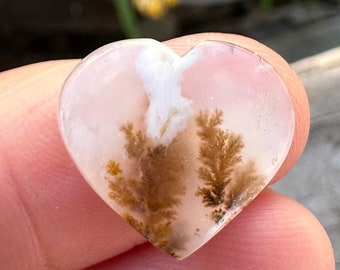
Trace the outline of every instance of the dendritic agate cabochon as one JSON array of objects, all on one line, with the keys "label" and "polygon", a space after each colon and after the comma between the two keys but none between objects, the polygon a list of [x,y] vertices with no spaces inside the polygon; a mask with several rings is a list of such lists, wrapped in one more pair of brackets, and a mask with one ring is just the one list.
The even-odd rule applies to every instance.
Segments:
[{"label": "dendritic agate cabochon", "polygon": [[150,39],[137,39],[113,43],[99,49],[84,59],[71,74],[65,83],[61,97],[60,112],[60,125],[63,138],[75,163],[85,178],[98,195],[132,226],[156,246],[177,259],[185,258],[209,240],[261,192],[278,170],[289,151],[294,131],[294,110],[287,89],[272,66],[255,54],[231,44],[215,41],[202,42],[183,56],[179,56],[163,44]]}]

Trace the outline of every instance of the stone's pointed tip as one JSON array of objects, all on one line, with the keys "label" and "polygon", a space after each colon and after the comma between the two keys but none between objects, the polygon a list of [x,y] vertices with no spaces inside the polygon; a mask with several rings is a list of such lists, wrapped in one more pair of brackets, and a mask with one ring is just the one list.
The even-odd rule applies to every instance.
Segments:
[{"label": "stone's pointed tip", "polygon": [[103,200],[107,203],[133,227],[157,247],[176,259],[184,259],[207,242],[257,196],[279,169],[289,150],[294,132],[295,115],[289,94],[281,79],[271,66],[254,54],[240,47],[220,42],[202,42],[181,58],[161,43],[145,39],[114,43],[85,58],[64,85],[60,107],[61,132],[70,154],[88,182]]}]

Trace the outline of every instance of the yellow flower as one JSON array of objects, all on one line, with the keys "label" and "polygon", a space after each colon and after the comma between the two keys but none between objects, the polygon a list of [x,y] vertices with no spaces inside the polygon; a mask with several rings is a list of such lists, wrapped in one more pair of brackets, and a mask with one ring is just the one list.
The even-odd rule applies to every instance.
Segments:
[{"label": "yellow flower", "polygon": [[137,10],[142,14],[146,16],[156,20],[161,18],[169,7],[173,7],[177,5],[178,4],[178,0],[133,0],[133,3]]}]

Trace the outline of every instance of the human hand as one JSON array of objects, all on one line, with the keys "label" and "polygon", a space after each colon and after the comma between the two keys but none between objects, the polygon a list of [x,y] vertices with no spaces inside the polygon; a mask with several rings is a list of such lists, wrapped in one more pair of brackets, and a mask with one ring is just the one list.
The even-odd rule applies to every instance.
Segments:
[{"label": "human hand", "polygon": [[[298,203],[267,188],[251,204],[207,244],[183,261],[175,261],[155,248],[131,228],[98,197],[85,182],[75,167],[66,151],[59,134],[57,122],[58,101],[63,82],[79,60],[64,60],[36,64],[0,73],[0,201],[1,205],[0,212],[0,269],[83,269],[89,267],[93,269],[325,269],[334,269],[334,259],[331,244],[323,228],[311,213]],[[276,54],[259,43],[240,36],[221,34],[201,34],[176,39],[164,42],[179,54],[183,54],[191,47],[203,40],[220,40],[233,43],[257,53],[273,66],[279,74],[290,92],[295,109],[296,122],[294,139],[289,153],[284,163],[272,182],[277,181],[290,170],[300,155],[306,143],[309,126],[309,111],[307,99],[301,83],[285,62]]]}]

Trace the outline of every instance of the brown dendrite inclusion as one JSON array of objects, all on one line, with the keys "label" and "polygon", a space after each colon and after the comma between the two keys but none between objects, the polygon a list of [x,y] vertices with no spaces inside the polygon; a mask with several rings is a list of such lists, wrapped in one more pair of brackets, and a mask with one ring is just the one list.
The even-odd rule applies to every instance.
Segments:
[{"label": "brown dendrite inclusion", "polygon": [[[172,229],[172,224],[177,215],[176,208],[181,202],[181,196],[185,194],[186,188],[183,176],[185,176],[185,163],[183,154],[183,147],[175,138],[169,146],[157,145],[147,137],[143,131],[139,130],[135,131],[131,122],[121,127],[121,131],[125,134],[126,142],[125,147],[130,163],[131,170],[125,176],[117,162],[110,160],[107,165],[107,171],[110,175],[114,176],[114,180],[110,182],[109,186],[111,191],[108,195],[120,205],[131,210],[123,216],[127,222],[155,245],[164,250],[172,256],[176,257],[175,250],[181,250],[184,238]],[[130,215],[135,212],[136,216]]]},{"label": "brown dendrite inclusion", "polygon": [[[188,172],[192,166],[186,157],[186,152],[189,142],[184,143],[183,139],[175,138],[167,147],[157,143],[147,137],[145,131],[140,129],[134,129],[133,123],[128,123],[121,126],[120,130],[124,135],[126,140],[125,149],[128,160],[128,164],[123,171],[118,162],[111,160],[106,164],[106,172],[110,175],[109,179],[110,197],[119,205],[127,210],[123,216],[128,223],[155,245],[174,257],[178,257],[177,252],[185,249],[186,236],[181,234],[181,230],[174,228],[174,223],[177,219],[179,207],[186,192]],[[210,214],[211,220],[218,224],[223,221],[225,214],[234,207],[241,206],[255,196],[263,186],[263,178],[258,175],[253,162],[243,162],[241,153],[243,146],[242,137],[226,130],[222,130],[223,114],[221,110],[215,110],[214,112],[200,111],[196,117],[197,133],[199,140],[198,158],[199,166],[197,170],[199,181],[196,193],[189,196],[197,196],[202,198],[202,205],[206,208],[211,209]]]},{"label": "brown dendrite inclusion", "polygon": [[233,134],[227,130],[223,130],[219,127],[223,122],[223,114],[221,110],[216,110],[211,114],[207,111],[201,111],[197,117],[196,121],[198,128],[197,134],[200,138],[199,155],[198,159],[201,165],[198,169],[198,174],[205,187],[199,187],[195,195],[202,197],[202,202],[205,207],[213,208],[210,214],[211,219],[218,223],[220,222],[228,210],[252,198],[262,187],[263,180],[256,172],[254,162],[249,162],[244,166],[239,166],[242,160],[241,151],[244,146],[240,135]]}]

